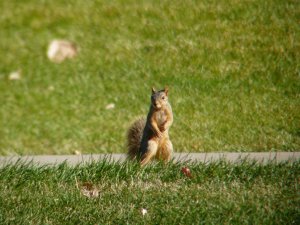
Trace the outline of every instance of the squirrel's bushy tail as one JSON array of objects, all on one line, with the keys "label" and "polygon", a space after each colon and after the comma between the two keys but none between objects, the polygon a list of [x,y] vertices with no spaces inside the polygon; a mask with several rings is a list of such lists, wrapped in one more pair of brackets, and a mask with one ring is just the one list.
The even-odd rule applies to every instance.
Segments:
[{"label": "squirrel's bushy tail", "polygon": [[145,128],[146,120],[145,118],[139,118],[131,125],[127,133],[127,143],[128,155],[130,159],[133,159],[137,157],[138,155],[141,142],[144,128]]}]

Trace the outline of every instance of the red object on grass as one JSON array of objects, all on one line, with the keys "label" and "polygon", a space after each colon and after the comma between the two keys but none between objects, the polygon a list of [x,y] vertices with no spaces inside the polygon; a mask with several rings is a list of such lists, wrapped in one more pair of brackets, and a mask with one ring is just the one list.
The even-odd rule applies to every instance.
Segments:
[{"label": "red object on grass", "polygon": [[190,178],[192,177],[190,169],[187,167],[183,167],[181,170],[184,175]]}]

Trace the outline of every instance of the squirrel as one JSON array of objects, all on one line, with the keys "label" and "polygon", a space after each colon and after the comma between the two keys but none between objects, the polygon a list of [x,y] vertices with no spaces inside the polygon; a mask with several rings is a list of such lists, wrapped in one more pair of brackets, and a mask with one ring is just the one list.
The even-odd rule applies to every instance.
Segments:
[{"label": "squirrel", "polygon": [[127,141],[128,155],[130,159],[136,159],[140,160],[141,167],[142,166],[146,165],[151,159],[155,158],[160,159],[166,162],[170,161],[173,150],[173,146],[168,133],[169,129],[173,122],[173,115],[171,106],[168,100],[168,89],[166,86],[163,90],[157,91],[152,87],[151,103],[149,112],[146,119],[142,118],[137,119],[130,127],[127,133]]}]

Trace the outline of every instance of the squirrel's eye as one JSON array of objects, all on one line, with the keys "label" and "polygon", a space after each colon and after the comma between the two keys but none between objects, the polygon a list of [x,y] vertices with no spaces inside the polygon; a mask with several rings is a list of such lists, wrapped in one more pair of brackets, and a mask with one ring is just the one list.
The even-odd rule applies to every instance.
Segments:
[{"label": "squirrel's eye", "polygon": [[163,95],[162,99],[164,100],[165,98]]}]

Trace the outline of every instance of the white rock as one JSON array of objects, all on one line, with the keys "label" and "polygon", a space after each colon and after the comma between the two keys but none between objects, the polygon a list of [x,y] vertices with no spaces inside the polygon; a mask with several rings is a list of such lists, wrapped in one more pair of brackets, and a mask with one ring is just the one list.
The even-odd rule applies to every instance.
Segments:
[{"label": "white rock", "polygon": [[142,208],[141,211],[141,212],[143,216],[147,214],[147,209]]},{"label": "white rock", "polygon": [[13,71],[15,72],[11,72],[9,75],[9,80],[20,80],[21,78],[21,72],[19,71]]},{"label": "white rock", "polygon": [[113,109],[115,108],[115,104],[113,103],[108,104],[105,108],[108,109],[106,110]]},{"label": "white rock", "polygon": [[78,51],[76,46],[75,44],[65,40],[54,40],[49,44],[47,54],[48,57],[52,62],[59,63],[63,62],[64,60],[69,58],[73,58],[77,55]]}]

